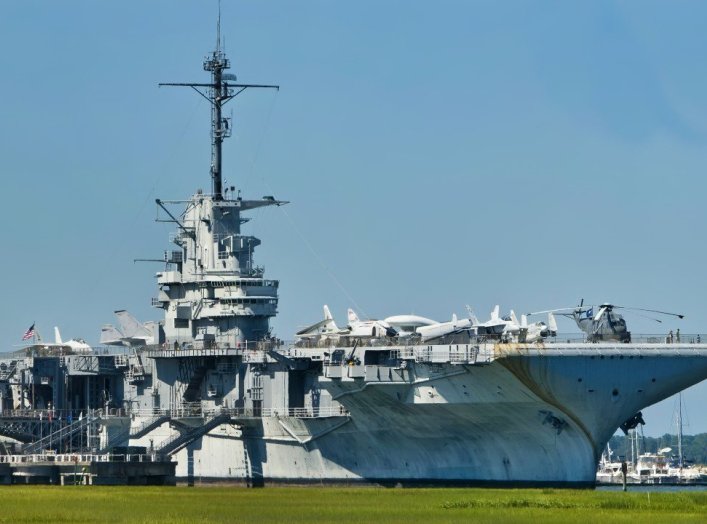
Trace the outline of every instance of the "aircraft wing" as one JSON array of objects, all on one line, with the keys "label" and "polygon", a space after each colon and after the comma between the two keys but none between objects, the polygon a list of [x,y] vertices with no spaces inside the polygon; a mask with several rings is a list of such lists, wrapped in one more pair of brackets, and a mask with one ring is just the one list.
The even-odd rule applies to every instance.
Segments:
[{"label": "aircraft wing", "polygon": [[418,327],[438,324],[438,322],[428,318],[415,315],[396,315],[385,318],[383,321],[395,327],[398,326],[413,326]]},{"label": "aircraft wing", "polygon": [[324,319],[316,323],[306,327],[295,333],[297,336],[301,336],[309,334],[314,331],[327,324],[331,320],[327,319]]}]

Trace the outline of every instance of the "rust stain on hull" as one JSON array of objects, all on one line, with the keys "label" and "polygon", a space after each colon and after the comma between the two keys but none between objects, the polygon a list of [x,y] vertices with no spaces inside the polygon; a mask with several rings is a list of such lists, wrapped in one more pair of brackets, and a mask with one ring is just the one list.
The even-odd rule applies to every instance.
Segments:
[{"label": "rust stain on hull", "polygon": [[[594,449],[595,457],[598,460],[596,443],[591,433],[577,415],[567,408],[546,389],[533,378],[526,364],[528,356],[529,345],[525,344],[509,343],[510,344],[498,344],[494,345],[494,354],[496,361],[513,374],[519,380],[532,392],[542,400],[548,404],[554,407],[571,419],[580,430],[584,433]],[[533,349],[545,349],[542,344],[532,345]],[[533,358],[544,358],[541,356],[537,356]]]}]

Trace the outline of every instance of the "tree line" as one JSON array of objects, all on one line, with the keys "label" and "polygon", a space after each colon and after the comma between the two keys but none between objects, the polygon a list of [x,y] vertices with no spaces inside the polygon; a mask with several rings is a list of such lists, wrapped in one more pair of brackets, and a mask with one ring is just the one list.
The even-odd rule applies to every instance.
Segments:
[{"label": "tree line", "polygon": [[[696,464],[707,465],[707,433],[702,433],[695,435],[683,435],[682,440],[683,456],[685,461]],[[639,453],[654,453],[663,448],[670,447],[672,451],[666,455],[678,457],[678,439],[677,435],[666,434],[659,437],[638,436],[639,448]],[[613,452],[612,456],[612,460],[631,460],[631,444],[628,436],[620,435],[614,435],[610,440],[609,444]]]}]

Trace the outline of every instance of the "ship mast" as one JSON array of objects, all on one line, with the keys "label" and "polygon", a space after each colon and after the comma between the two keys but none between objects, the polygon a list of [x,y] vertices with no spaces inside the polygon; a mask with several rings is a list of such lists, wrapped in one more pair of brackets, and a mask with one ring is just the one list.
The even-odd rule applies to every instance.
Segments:
[{"label": "ship mast", "polygon": [[[210,71],[212,75],[212,84],[210,98],[212,102],[212,119],[211,123],[212,145],[211,171],[212,187],[212,194],[215,200],[220,200],[222,196],[222,144],[225,137],[230,136],[229,122],[222,117],[223,94],[228,91],[227,87],[222,85],[223,81],[223,71],[230,68],[230,62],[221,50],[220,21],[220,5],[217,26],[217,33],[216,46],[211,56],[205,60],[203,66],[205,71]],[[234,80],[236,75],[232,75]]]},{"label": "ship mast", "polygon": [[248,88],[258,88],[279,89],[278,85],[250,84],[242,84],[236,83],[237,77],[233,74],[224,74],[224,71],[230,68],[230,62],[221,48],[220,23],[220,10],[217,25],[217,38],[215,50],[205,58],[203,65],[204,70],[211,72],[211,83],[160,83],[159,86],[170,86],[191,87],[211,104],[211,141],[212,145],[211,162],[212,198],[218,201],[223,199],[222,152],[222,144],[224,139],[231,136],[231,127],[230,118],[223,118],[223,106]]}]

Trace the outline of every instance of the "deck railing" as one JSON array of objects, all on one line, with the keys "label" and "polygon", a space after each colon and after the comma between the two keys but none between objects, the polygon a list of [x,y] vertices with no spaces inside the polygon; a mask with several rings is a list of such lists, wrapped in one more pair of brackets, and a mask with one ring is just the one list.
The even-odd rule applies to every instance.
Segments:
[{"label": "deck railing", "polygon": [[[334,340],[318,341],[302,339],[294,341],[284,341],[282,346],[298,349],[313,349],[317,348],[326,350],[335,348],[356,347],[363,349],[367,347],[422,347],[440,345],[444,346],[470,344],[474,345],[503,343],[507,342],[503,335],[474,335],[469,336],[439,339],[427,341],[413,338],[399,338],[343,337]],[[696,344],[707,343],[707,335],[697,334],[670,333],[652,334],[637,334],[631,333],[630,343],[645,344]],[[528,345],[539,344],[550,346],[554,344],[577,343],[589,343],[585,333],[569,333],[544,338],[536,342],[529,342]],[[620,343],[617,341],[607,341],[604,343]],[[603,342],[594,342],[600,344]]]},{"label": "deck railing", "polygon": [[199,406],[188,406],[169,409],[138,409],[130,411],[129,414],[144,417],[169,416],[173,418],[206,417],[222,414],[227,414],[234,418],[261,418],[282,417],[305,418],[323,418],[339,416],[347,416],[348,412],[342,407],[335,406],[321,407],[288,407],[238,408],[203,408]]},{"label": "deck railing", "polygon": [[122,408],[108,408],[108,410],[102,409],[79,410],[77,409],[5,409],[0,412],[0,418],[11,418],[34,419],[48,421],[62,421],[68,424],[75,422],[88,417],[125,416],[127,411]]},{"label": "deck railing", "polygon": [[49,463],[66,464],[98,462],[162,462],[165,460],[155,454],[114,454],[110,453],[100,454],[82,454],[74,453],[66,454],[42,453],[40,454],[16,455],[0,455],[0,463],[19,464]]},{"label": "deck railing", "polygon": [[[195,356],[205,355],[216,356],[247,355],[250,360],[264,362],[266,353],[275,350],[321,349],[326,350],[338,348],[352,348],[355,344],[358,348],[375,347],[424,347],[432,345],[493,344],[506,342],[503,335],[457,335],[447,338],[427,341],[423,341],[418,338],[407,338],[383,337],[379,338],[342,336],[332,339],[315,340],[305,339],[292,340],[274,339],[233,343],[219,343],[212,341],[170,341],[160,344],[147,345],[139,348],[97,347],[93,349],[93,355],[127,355],[132,352],[145,353],[148,357]],[[669,344],[678,345],[707,343],[707,334],[695,333],[631,333],[631,343],[640,344]],[[551,348],[553,344],[582,343],[589,343],[585,333],[562,333],[530,344],[542,344]],[[615,340],[606,343],[617,343]]]}]

